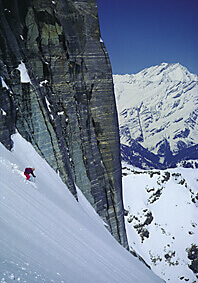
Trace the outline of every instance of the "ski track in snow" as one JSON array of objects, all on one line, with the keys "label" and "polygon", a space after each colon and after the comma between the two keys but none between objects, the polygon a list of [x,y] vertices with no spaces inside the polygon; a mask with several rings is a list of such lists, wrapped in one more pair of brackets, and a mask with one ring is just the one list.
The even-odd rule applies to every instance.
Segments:
[{"label": "ski track in snow", "polygon": [[[30,143],[26,142],[20,135],[13,135],[14,149],[11,153],[0,144],[0,212],[0,228],[1,232],[0,243],[0,282],[64,282],[110,282],[114,283],[119,282],[163,282],[157,276],[117,243],[104,226],[103,222],[83,196],[78,189],[79,202],[77,202],[58,176],[49,166],[34,150]],[[22,171],[28,166],[35,167],[36,183],[26,181]]]}]

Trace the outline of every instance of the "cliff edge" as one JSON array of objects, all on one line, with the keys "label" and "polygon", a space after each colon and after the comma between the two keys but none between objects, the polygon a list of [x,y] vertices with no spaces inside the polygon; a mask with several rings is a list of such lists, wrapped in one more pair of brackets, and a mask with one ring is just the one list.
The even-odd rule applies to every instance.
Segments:
[{"label": "cliff edge", "polygon": [[[12,146],[11,135],[17,130],[27,141],[31,142],[37,151],[61,177],[73,195],[77,198],[75,184],[77,185],[108,226],[111,233],[124,247],[128,246],[126,237],[123,214],[119,132],[110,61],[104,44],[100,39],[100,33],[96,0],[73,1],[67,0],[46,1],[48,0],[14,1],[0,0],[0,19],[1,23],[0,38],[0,74],[1,78],[0,99],[0,141],[10,150]],[[43,168],[37,168],[38,172]]]}]

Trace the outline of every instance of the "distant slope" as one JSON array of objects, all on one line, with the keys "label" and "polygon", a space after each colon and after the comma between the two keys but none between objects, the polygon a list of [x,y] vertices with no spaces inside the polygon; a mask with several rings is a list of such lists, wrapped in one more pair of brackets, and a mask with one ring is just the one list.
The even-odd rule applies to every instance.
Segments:
[{"label": "distant slope", "polygon": [[[170,64],[164,63],[160,65],[145,69],[137,74],[133,75],[114,75],[114,80],[116,97],[119,116],[121,144],[130,148],[135,141],[147,150],[158,156],[160,164],[166,167],[173,166],[177,162],[187,159],[198,158],[198,153],[197,148],[193,149],[198,143],[198,79],[197,75],[192,74],[184,67],[179,64]],[[191,147],[193,151],[192,156],[189,156],[189,150]]]},{"label": "distant slope", "polygon": [[[104,226],[102,221],[80,191],[78,191],[79,202],[77,202],[58,176],[42,158],[36,153],[31,144],[26,141],[17,133],[13,138],[14,149],[11,153],[0,142],[0,235],[0,282],[49,282],[113,282],[154,282],[163,282],[155,274],[123,248],[110,234]],[[23,175],[23,171],[26,166],[35,166],[36,183],[26,181]]]},{"label": "distant slope", "polygon": [[198,237],[198,227],[197,223],[198,215],[198,169],[179,168],[164,170],[142,170],[123,164],[123,182],[124,202],[126,213],[125,217],[127,232],[130,248],[145,260],[148,265],[160,276],[167,282],[173,283],[182,282],[188,282],[195,283],[198,279],[198,245],[197,241]]}]

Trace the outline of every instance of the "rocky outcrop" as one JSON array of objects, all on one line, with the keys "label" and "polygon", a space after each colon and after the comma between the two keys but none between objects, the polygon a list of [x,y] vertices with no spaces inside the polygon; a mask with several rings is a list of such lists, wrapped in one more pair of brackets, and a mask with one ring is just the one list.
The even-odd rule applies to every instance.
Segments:
[{"label": "rocky outcrop", "polygon": [[197,241],[198,237],[197,220],[198,193],[197,188],[198,188],[197,169],[174,168],[163,170],[144,170],[133,167],[125,163],[123,169],[123,178],[125,215],[130,251],[139,258],[143,258],[153,271],[160,276],[167,282],[197,282],[198,276],[198,250]]},{"label": "rocky outcrop", "polygon": [[33,144],[35,148],[59,174],[74,196],[77,198],[75,183],[79,187],[92,205],[108,225],[110,231],[123,246],[127,247],[127,243],[123,218],[123,214],[119,135],[111,68],[108,55],[103,42],[100,39],[96,0],[76,1],[64,0],[50,1],[45,0],[19,1],[0,1],[0,16],[1,20],[0,41],[0,72],[2,87],[0,94],[0,140],[7,148],[11,148],[11,135],[16,127],[20,134]]}]

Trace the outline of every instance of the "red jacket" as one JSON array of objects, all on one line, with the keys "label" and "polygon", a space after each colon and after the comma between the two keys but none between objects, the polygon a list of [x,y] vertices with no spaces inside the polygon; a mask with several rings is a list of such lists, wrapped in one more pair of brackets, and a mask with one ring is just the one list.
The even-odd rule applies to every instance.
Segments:
[{"label": "red jacket", "polygon": [[32,174],[33,177],[35,177],[34,173],[33,172],[34,169],[32,168],[25,168],[25,172],[23,173],[28,174]]}]

